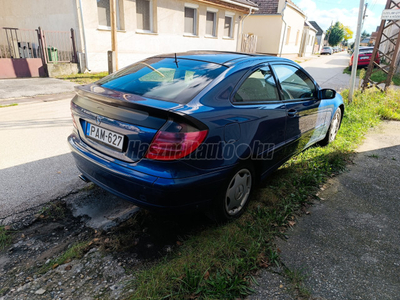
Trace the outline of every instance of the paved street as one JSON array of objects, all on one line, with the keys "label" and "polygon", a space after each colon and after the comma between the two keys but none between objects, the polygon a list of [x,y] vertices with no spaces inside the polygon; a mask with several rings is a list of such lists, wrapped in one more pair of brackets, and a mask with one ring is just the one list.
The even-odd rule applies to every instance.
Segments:
[{"label": "paved street", "polygon": [[49,201],[61,195],[65,195],[83,185],[77,177],[78,173],[69,150],[66,139],[72,129],[71,117],[69,109],[70,97],[57,101],[26,104],[10,107],[0,108],[0,139],[1,143],[0,152],[0,221],[5,217]]},{"label": "paved street", "polygon": [[349,88],[350,76],[349,74],[343,74],[343,71],[349,64],[350,55],[346,52],[342,52],[331,55],[322,55],[318,58],[312,59],[301,63],[300,65],[309,72],[311,76],[313,76],[321,87],[326,88],[332,88],[338,91],[345,88]]}]

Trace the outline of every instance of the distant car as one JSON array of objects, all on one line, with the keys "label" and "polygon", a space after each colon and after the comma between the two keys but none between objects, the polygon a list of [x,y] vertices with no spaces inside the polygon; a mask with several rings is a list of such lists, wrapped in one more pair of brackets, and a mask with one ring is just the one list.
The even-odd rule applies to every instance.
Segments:
[{"label": "distant car", "polygon": [[[360,47],[359,50],[358,63],[358,67],[366,67],[369,65],[372,55],[374,47]],[[349,68],[349,70],[351,70],[353,65],[354,55],[354,53],[353,53],[350,59]],[[380,64],[380,61],[379,52],[377,52],[376,56],[374,61],[378,64]]]},{"label": "distant car", "polygon": [[131,65],[92,84],[76,87],[77,94],[71,101],[73,131],[68,140],[82,179],[93,182],[99,186],[142,207],[165,212],[207,209],[220,221],[239,217],[248,205],[250,193],[256,182],[264,178],[292,156],[317,143],[328,144],[334,140],[339,129],[344,111],[343,98],[332,89],[321,89],[311,76],[295,62],[277,57],[229,52],[196,51],[155,56]]},{"label": "distant car", "polygon": [[333,54],[333,50],[332,47],[326,46],[324,47],[323,47],[320,53],[322,55],[329,55],[327,54],[331,55]]}]

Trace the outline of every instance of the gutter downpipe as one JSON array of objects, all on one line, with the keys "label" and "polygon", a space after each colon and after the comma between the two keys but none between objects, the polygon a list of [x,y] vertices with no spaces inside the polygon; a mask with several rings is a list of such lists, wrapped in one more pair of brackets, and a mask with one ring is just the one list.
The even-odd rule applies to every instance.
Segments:
[{"label": "gutter downpipe", "polygon": [[80,15],[82,26],[82,31],[83,39],[85,54],[85,66],[86,70],[90,72],[88,60],[87,46],[85,30],[84,19],[82,7],[82,0],[79,0],[79,5]]},{"label": "gutter downpipe", "polygon": [[287,2],[285,0],[285,5],[282,11],[282,20],[285,25],[283,37],[281,44],[281,48],[280,50],[279,57],[282,57],[283,45],[285,39],[286,33],[287,24],[284,19],[284,12],[287,6]]},{"label": "gutter downpipe", "polygon": [[[238,29],[237,46],[237,51],[240,52],[241,48],[241,46],[239,50],[239,47],[241,43],[242,41],[244,22],[244,21],[247,17],[251,15],[252,13],[253,8],[251,6],[249,9],[249,14],[246,15],[242,18],[240,28],[240,32]],[[240,43],[239,45],[239,38],[240,36]]]}]

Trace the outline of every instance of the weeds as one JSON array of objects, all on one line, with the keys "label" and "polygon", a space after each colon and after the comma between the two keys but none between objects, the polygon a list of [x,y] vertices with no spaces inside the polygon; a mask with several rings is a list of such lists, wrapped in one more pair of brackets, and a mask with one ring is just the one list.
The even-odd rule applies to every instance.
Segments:
[{"label": "weeds", "polygon": [[294,289],[294,291],[300,299],[308,299],[311,295],[310,291],[304,286],[303,282],[306,277],[303,273],[303,271],[301,270],[295,270],[293,271],[285,267],[284,272],[287,279],[291,282],[292,286]]},{"label": "weeds", "polygon": [[[384,82],[386,79],[386,73],[385,73],[381,70],[374,72],[371,76],[371,80],[375,82]],[[396,74],[393,75],[392,82],[393,84],[399,86],[400,84],[400,75]],[[359,69],[357,69],[357,77],[362,78],[364,78],[366,70],[367,69],[361,68]],[[351,71],[348,69],[350,68],[348,67],[344,69],[343,73],[351,75]]]},{"label": "weeds", "polygon": [[99,73],[86,73],[78,74],[66,75],[58,76],[57,78],[59,79],[66,80],[80,84],[88,84],[99,80],[108,75],[108,72],[101,72]]},{"label": "weeds", "polygon": [[[342,125],[335,142],[326,147],[313,147],[294,157],[286,163],[256,190],[247,212],[239,220],[219,226],[211,226],[190,237],[172,253],[148,269],[137,274],[134,293],[130,299],[158,299],[162,298],[177,299],[203,299],[207,298],[218,299],[232,299],[251,294],[250,283],[257,269],[279,264],[279,255],[273,243],[274,238],[283,235],[290,223],[294,214],[299,212],[314,199],[318,188],[333,174],[341,172],[351,159],[353,152],[369,128],[377,125],[383,119],[391,119],[400,120],[400,92],[390,90],[386,95],[371,89],[364,93],[356,92],[352,104],[347,104],[348,91],[343,91],[346,107]],[[300,296],[306,297],[309,293],[300,283],[300,274],[289,274]]]},{"label": "weeds", "polygon": [[8,246],[9,246],[12,240],[12,236],[10,235],[11,231],[6,229],[5,226],[0,226],[0,250],[2,250]]},{"label": "weeds", "polygon": [[73,260],[74,259],[78,259],[82,258],[84,254],[88,251],[90,246],[90,242],[82,242],[74,245],[67,249],[66,252],[57,258],[52,260],[48,263],[42,266],[42,267],[39,271],[40,274],[44,274],[52,268],[54,269],[58,266]]},{"label": "weeds", "polygon": [[15,103],[11,103],[13,104],[0,105],[0,108],[9,107],[16,106],[19,104]]},{"label": "weeds", "polygon": [[50,219],[55,220],[64,219],[65,217],[66,210],[65,203],[61,202],[62,201],[58,201],[56,202],[51,202],[44,206],[42,208],[38,213],[39,217],[42,219]]}]

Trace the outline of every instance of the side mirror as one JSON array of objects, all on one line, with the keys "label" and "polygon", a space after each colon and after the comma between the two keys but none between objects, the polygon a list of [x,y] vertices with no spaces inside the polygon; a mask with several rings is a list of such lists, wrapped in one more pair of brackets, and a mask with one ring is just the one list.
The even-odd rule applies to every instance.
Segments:
[{"label": "side mirror", "polygon": [[320,91],[321,99],[331,99],[335,98],[336,94],[336,91],[332,89],[323,89]]}]

